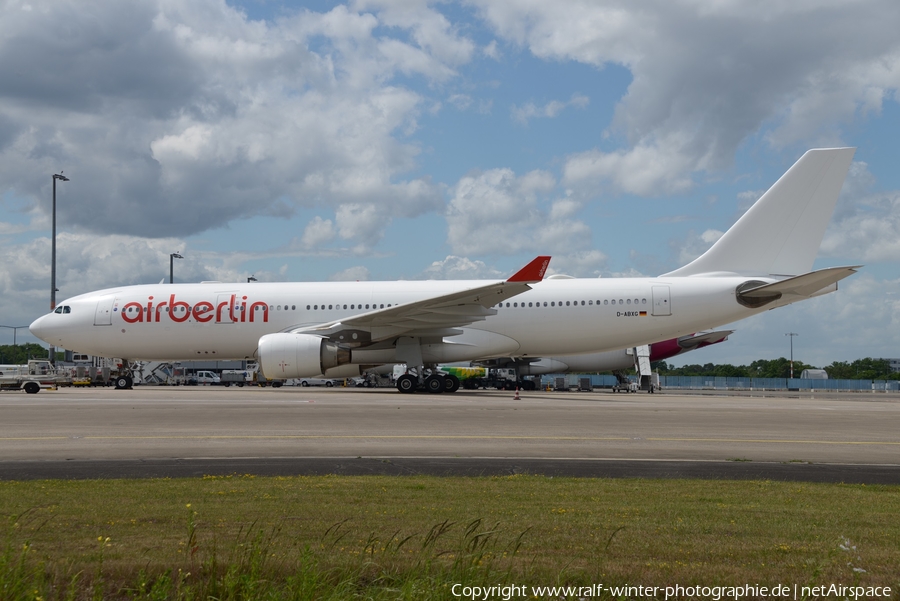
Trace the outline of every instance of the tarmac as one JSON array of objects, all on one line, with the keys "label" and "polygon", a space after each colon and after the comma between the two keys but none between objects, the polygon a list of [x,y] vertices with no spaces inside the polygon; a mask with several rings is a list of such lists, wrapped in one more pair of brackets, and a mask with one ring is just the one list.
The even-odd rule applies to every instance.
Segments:
[{"label": "tarmac", "polygon": [[456,475],[541,474],[548,476],[736,479],[759,479],[900,485],[900,394],[877,392],[768,392],[698,393],[522,392],[518,401],[507,391],[459,391],[453,394],[401,394],[393,389],[331,388],[145,387],[125,391],[103,388],[45,390],[36,394],[0,393],[0,479],[193,477],[228,474],[286,475],[321,474]]}]

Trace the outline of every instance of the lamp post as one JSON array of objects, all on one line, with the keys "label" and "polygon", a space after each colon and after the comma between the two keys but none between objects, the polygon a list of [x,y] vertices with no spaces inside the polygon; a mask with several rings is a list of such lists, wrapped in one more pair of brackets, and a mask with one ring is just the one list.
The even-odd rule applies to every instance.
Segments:
[{"label": "lamp post", "polygon": [[27,326],[16,326],[0,325],[0,327],[4,328],[13,329],[14,333],[14,341],[12,345],[17,346],[16,338],[17,330],[20,329],[25,329],[29,327]]},{"label": "lamp post", "polygon": [[170,253],[170,284],[173,283],[173,272],[174,258],[181,259],[185,258],[181,254],[177,253]]},{"label": "lamp post", "polygon": [[784,335],[790,337],[790,378],[792,379],[794,378],[793,361],[793,337],[800,335],[797,333],[789,332]]},{"label": "lamp post", "polygon": [[52,175],[52,229],[51,252],[51,296],[50,311],[55,310],[56,306],[56,228],[56,186],[57,180],[64,181],[71,181],[61,173]]},{"label": "lamp post", "polygon": [[[56,186],[57,180],[64,181],[70,181],[70,179],[60,173],[52,175],[52,226],[51,249],[51,290],[50,307],[51,313],[56,307],[56,293],[57,291],[56,282]],[[49,346],[49,359],[52,364],[55,364],[55,347]]]}]

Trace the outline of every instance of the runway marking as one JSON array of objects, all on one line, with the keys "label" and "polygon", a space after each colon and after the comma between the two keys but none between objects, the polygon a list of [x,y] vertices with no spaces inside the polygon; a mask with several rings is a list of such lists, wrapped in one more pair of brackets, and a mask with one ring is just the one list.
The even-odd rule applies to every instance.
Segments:
[{"label": "runway marking", "polygon": [[11,441],[92,440],[265,440],[342,439],[361,440],[365,439],[386,440],[516,440],[559,441],[611,442],[640,441],[663,442],[699,442],[722,443],[782,444],[858,445],[863,446],[900,446],[900,441],[839,441],[792,439],[749,439],[727,438],[685,438],[663,437],[589,437],[567,436],[503,436],[481,435],[236,435],[162,436],[92,436],[83,436],[0,437],[0,442]]}]

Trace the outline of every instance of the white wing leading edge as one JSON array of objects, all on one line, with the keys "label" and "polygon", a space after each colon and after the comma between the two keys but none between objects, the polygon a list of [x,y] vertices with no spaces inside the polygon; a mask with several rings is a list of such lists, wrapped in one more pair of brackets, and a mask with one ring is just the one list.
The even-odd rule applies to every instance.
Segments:
[{"label": "white wing leading edge", "polygon": [[530,284],[540,282],[543,278],[550,261],[550,256],[539,256],[508,279],[408,303],[364,313],[332,322],[294,329],[290,333],[304,333],[323,337],[335,342],[352,346],[364,346],[400,336],[431,337],[459,335],[462,331],[457,329],[496,314],[495,305],[530,289]]}]

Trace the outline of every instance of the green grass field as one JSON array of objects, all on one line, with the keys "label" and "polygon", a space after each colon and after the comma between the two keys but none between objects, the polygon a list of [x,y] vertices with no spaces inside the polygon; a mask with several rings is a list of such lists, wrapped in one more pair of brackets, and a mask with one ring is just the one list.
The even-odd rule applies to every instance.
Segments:
[{"label": "green grass field", "polygon": [[236,476],[195,479],[0,482],[0,599],[455,599],[453,585],[646,585],[830,585],[892,586],[894,600],[900,587],[900,487],[744,481],[564,479],[529,476],[469,478],[401,477],[314,477],[262,478]]}]

